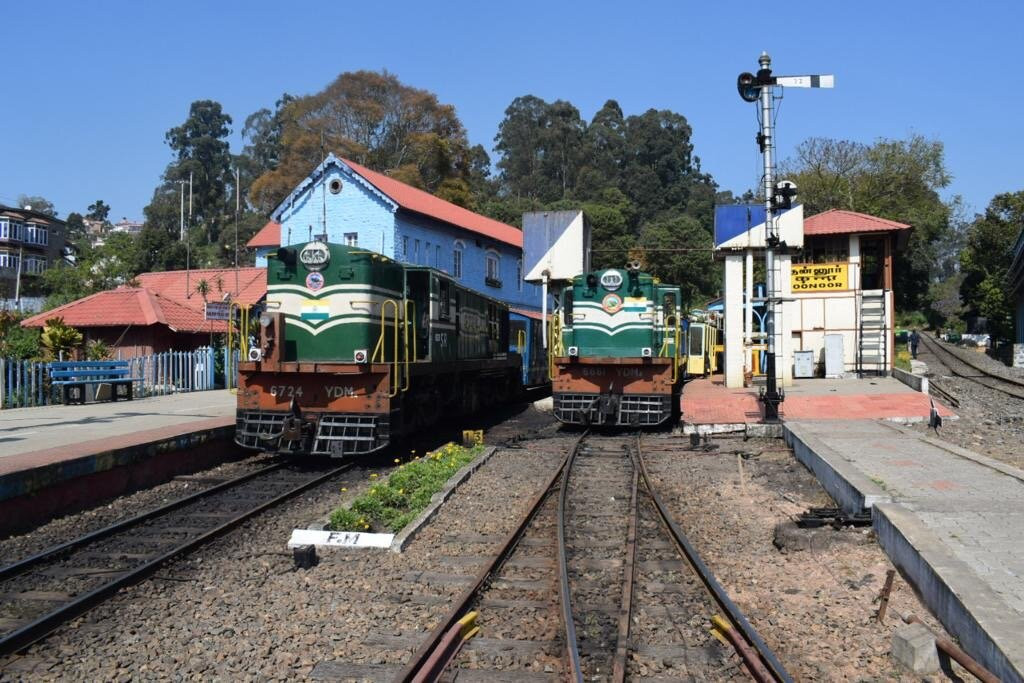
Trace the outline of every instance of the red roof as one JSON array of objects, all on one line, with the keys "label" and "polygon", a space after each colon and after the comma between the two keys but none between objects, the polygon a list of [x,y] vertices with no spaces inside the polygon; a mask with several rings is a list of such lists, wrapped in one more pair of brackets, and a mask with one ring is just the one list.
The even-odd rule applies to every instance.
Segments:
[{"label": "red roof", "polygon": [[203,310],[183,305],[146,289],[122,287],[117,289],[100,292],[28,318],[20,323],[24,327],[43,327],[46,321],[55,317],[63,318],[66,324],[78,328],[124,326],[130,325],[143,327],[155,324],[165,324],[174,332],[227,332],[227,321],[205,321]]},{"label": "red roof", "polygon": [[522,232],[513,226],[483,216],[456,205],[346,159],[342,160],[380,191],[404,209],[422,214],[517,247],[522,248],[523,244]]},{"label": "red roof", "polygon": [[236,288],[236,270],[231,268],[213,269],[196,269],[189,271],[168,271],[139,274],[136,278],[140,286],[183,305],[203,311],[203,298],[196,289],[198,282],[205,280],[209,288],[206,298],[210,301],[223,301],[225,294],[230,294],[233,301],[248,305],[254,304],[263,298],[266,293],[266,268],[244,267],[237,270],[237,292]]},{"label": "red roof", "polygon": [[250,248],[273,247],[277,247],[281,246],[280,239],[280,223],[271,220],[247,242],[246,246]]},{"label": "red roof", "polygon": [[31,317],[20,323],[26,327],[42,327],[49,318],[62,317],[65,323],[73,327],[93,327],[164,324],[176,332],[227,332],[226,321],[205,321],[204,297],[196,289],[198,283],[203,280],[210,286],[205,299],[212,302],[224,301],[224,294],[230,294],[233,301],[249,305],[256,303],[264,297],[266,292],[266,269],[248,267],[237,270],[238,293],[236,290],[236,271],[232,269],[205,269],[145,273],[137,276],[138,287],[123,286],[116,289],[97,293]]},{"label": "red roof", "polygon": [[911,229],[910,225],[888,220],[865,214],[849,211],[832,209],[804,219],[804,235],[848,234],[853,233],[894,231]]}]

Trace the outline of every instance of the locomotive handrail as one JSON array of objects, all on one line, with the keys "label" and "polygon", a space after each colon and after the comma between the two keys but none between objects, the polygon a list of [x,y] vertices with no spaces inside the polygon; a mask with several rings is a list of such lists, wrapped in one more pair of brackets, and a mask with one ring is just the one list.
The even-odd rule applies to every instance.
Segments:
[{"label": "locomotive handrail", "polygon": [[401,384],[400,369],[398,351],[398,334],[399,310],[397,302],[392,299],[386,299],[380,303],[381,311],[381,332],[371,360],[376,361],[379,353],[381,362],[387,364],[385,349],[386,329],[386,314],[389,304],[394,312],[393,337],[393,358],[391,362],[394,368],[389,383],[389,398],[396,396],[399,392]]},{"label": "locomotive handrail", "polygon": [[564,350],[562,342],[561,325],[561,318],[556,314],[552,314],[550,323],[548,327],[549,332],[548,347],[548,372],[549,380],[554,381],[556,372],[555,369],[555,358],[564,355]]},{"label": "locomotive handrail", "polygon": [[411,385],[410,365],[409,354],[410,345],[409,341],[410,333],[409,327],[412,326],[412,350],[413,360],[415,361],[417,351],[416,346],[415,321],[415,302],[407,299],[404,299],[404,309],[405,319],[403,327],[404,331],[404,336],[405,374],[404,383],[402,387],[403,392],[408,391]]},{"label": "locomotive handrail", "polygon": [[517,351],[521,354],[522,350],[526,344],[526,331],[521,329],[517,331],[517,344],[516,342]]}]

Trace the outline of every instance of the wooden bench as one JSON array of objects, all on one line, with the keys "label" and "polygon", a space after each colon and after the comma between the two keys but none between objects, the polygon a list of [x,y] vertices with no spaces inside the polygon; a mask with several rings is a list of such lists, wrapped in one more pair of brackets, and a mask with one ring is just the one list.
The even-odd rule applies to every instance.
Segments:
[{"label": "wooden bench", "polygon": [[[133,400],[133,382],[142,381],[142,378],[130,377],[129,361],[57,361],[50,364],[51,385],[62,387],[63,404],[85,403],[86,399],[85,385],[110,385],[110,395],[108,400],[115,401],[120,399]],[[97,386],[96,395],[101,394],[101,388]]]}]

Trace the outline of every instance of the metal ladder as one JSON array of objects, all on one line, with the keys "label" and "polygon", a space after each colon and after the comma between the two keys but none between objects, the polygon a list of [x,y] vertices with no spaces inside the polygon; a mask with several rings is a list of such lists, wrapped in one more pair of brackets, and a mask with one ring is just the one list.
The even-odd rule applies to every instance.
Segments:
[{"label": "metal ladder", "polygon": [[858,376],[862,377],[869,372],[880,376],[888,373],[888,338],[886,322],[886,290],[862,290],[860,303],[859,318],[857,369]]}]

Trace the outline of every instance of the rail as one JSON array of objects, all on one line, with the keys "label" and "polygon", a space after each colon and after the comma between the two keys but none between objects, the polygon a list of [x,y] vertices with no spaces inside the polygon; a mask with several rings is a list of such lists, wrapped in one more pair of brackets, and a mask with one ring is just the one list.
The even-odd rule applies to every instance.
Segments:
[{"label": "rail", "polygon": [[[564,630],[565,678],[578,682],[586,680],[576,630],[577,618],[587,623],[581,615],[574,614],[567,536],[570,479],[588,431],[579,436],[501,547],[455,602],[454,606],[416,651],[395,680],[404,683],[442,680],[447,668],[456,661],[461,640],[467,632],[466,620],[472,621],[476,602],[502,566],[512,555],[558,483],[556,518],[559,609]],[[639,530],[639,502],[641,487],[653,505],[681,560],[693,568],[709,598],[705,604],[717,606],[725,616],[716,614],[710,617],[713,629],[734,648],[755,680],[792,683],[791,676],[729,597],[671,516],[651,482],[643,456],[641,439],[636,435],[632,447],[625,447],[631,467],[626,484],[631,481],[630,503],[621,588],[621,603],[618,611],[616,641],[610,662],[612,681],[619,682],[625,680],[631,650],[630,628],[636,579],[635,571]]]},{"label": "rail", "polygon": [[[352,468],[351,462],[325,472],[314,476],[237,514],[228,513],[226,521],[214,517],[210,528],[156,555],[147,558],[137,566],[115,574],[112,579],[36,618],[29,623],[0,637],[0,656],[19,651],[43,638],[61,625],[100,604],[126,586],[140,581],[168,561],[193,550],[266,510],[333,478]],[[9,581],[39,565],[51,561],[66,563],[69,554],[94,542],[129,531],[141,523],[160,518],[198,501],[230,490],[264,475],[283,469],[285,465],[274,465],[244,475],[206,490],[52,548],[26,559],[0,569],[0,580]]]},{"label": "rail", "polygon": [[[1024,381],[995,374],[987,369],[960,356],[944,346],[942,342],[930,338],[925,334],[921,334],[921,340],[927,349],[937,356],[941,356],[940,360],[947,366],[954,375],[975,383],[1019,399],[1024,399]],[[980,375],[971,374],[955,368],[948,362],[941,358],[952,358],[953,361],[981,373]],[[940,391],[949,394],[945,390],[939,387]]]},{"label": "rail", "polygon": [[[767,667],[771,675],[770,680],[792,683],[793,679],[775,655],[731,599],[711,571],[703,561],[696,549],[676,523],[651,482],[642,453],[640,436],[637,436],[634,461],[649,497],[654,504],[677,549],[693,568],[716,603],[721,607],[736,630],[757,653],[757,661],[746,661],[753,676],[759,677],[757,671],[758,667]],[[738,653],[747,660],[740,646]]]},{"label": "rail", "polygon": [[432,661],[432,655],[438,650],[445,636],[459,620],[466,616],[470,606],[480,590],[515,548],[519,540],[535,517],[579,448],[588,431],[584,431],[576,440],[561,463],[531,503],[515,528],[511,531],[498,551],[479,572],[472,584],[454,601],[454,606],[416,651],[395,680],[402,683],[433,681],[439,677],[446,662]]}]

